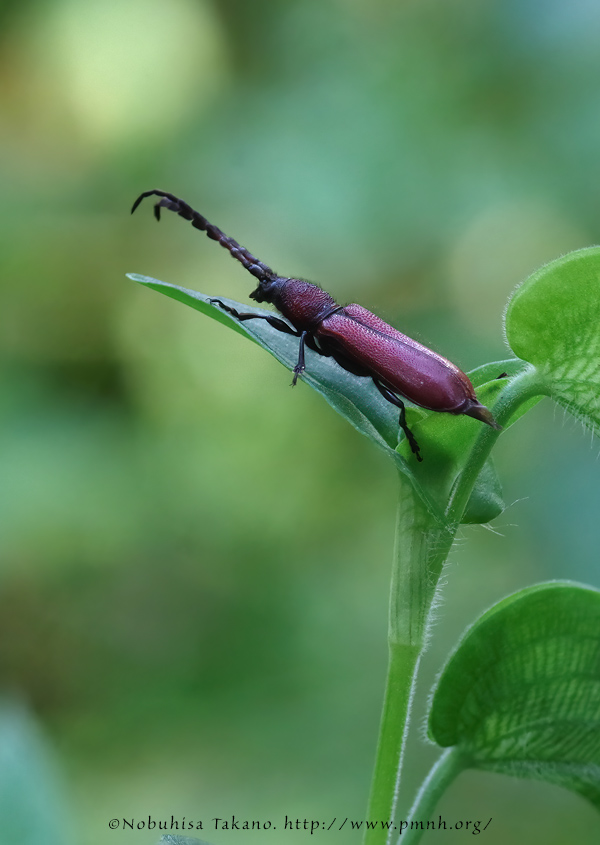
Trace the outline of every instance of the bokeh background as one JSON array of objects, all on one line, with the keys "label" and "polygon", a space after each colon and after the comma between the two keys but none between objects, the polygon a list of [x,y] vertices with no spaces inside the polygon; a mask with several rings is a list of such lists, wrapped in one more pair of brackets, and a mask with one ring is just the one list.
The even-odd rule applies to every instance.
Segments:
[{"label": "bokeh background", "polygon": [[[303,384],[291,392],[288,373],[256,346],[180,305],[134,285],[124,274],[134,272],[245,301],[253,280],[221,250],[172,214],[158,228],[147,205],[131,219],[130,204],[143,189],[162,188],[182,197],[280,272],[318,280],[341,301],[358,301],[467,369],[506,356],[501,317],[509,291],[541,263],[600,240],[600,6],[585,0],[405,0],[4,0],[0,5],[1,340],[0,456],[0,716],[0,822],[15,845],[154,843],[158,833],[109,831],[110,818],[257,818],[364,818],[385,675],[387,594],[395,507],[393,467]],[[496,457],[508,507],[492,528],[466,527],[452,555],[416,708],[423,713],[428,688],[464,625],[505,594],[543,579],[566,577],[598,586],[599,506],[598,443],[546,400],[500,440]],[[439,808],[445,819],[492,819],[485,842],[597,843],[600,819],[582,799],[550,786],[467,772],[455,783]],[[219,833],[205,827],[201,835],[216,845],[308,842],[308,834]],[[430,766],[436,752],[412,739],[409,761],[413,789]],[[321,834],[326,843],[358,841],[350,834]],[[445,843],[465,839],[447,831]]]}]

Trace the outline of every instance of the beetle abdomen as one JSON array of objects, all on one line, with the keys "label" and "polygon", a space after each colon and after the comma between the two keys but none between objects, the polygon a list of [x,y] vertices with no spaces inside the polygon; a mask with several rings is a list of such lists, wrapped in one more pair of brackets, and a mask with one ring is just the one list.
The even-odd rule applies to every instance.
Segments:
[{"label": "beetle abdomen", "polygon": [[327,318],[318,326],[317,336],[327,337],[348,356],[364,365],[385,384],[416,404],[430,410],[460,414],[479,404],[470,381],[462,371],[449,361],[416,341],[406,336],[363,307],[353,303]]}]

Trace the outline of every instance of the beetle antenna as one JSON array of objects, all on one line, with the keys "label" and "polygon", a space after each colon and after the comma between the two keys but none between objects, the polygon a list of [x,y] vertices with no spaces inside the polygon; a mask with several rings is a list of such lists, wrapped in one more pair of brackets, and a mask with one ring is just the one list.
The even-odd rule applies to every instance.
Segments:
[{"label": "beetle antenna", "polygon": [[190,221],[195,228],[206,232],[207,236],[213,240],[217,241],[254,276],[260,281],[276,278],[277,274],[269,267],[255,258],[252,254],[233,239],[227,236],[217,227],[209,223],[207,219],[182,200],[167,192],[156,190],[151,190],[141,194],[134,203],[131,212],[135,211],[144,198],[151,196],[157,196],[163,198],[154,205],[154,215],[157,221],[160,221],[160,209],[165,208],[176,213],[186,220]]}]

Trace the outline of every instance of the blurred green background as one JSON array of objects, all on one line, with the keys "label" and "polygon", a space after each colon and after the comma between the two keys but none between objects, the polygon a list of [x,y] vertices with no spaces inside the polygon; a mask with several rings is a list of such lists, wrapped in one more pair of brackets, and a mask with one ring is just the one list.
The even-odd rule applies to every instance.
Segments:
[{"label": "blurred green background", "polygon": [[[172,214],[157,228],[147,204],[131,219],[128,209],[140,191],[160,187],[182,197],[280,272],[318,280],[341,302],[358,301],[467,369],[505,356],[501,314],[511,289],[542,262],[600,240],[600,6],[583,0],[405,0],[85,0],[4,0],[0,5],[1,332],[0,465],[0,683],[9,704],[3,735],[35,734],[53,774],[32,789],[26,817],[63,802],[62,842],[83,845],[151,844],[157,834],[108,830],[109,818],[238,817],[256,819],[364,817],[381,704],[386,658],[387,595],[395,506],[393,467],[304,385],[289,390],[290,376],[261,350],[203,317],[124,278],[129,271],[245,301],[253,280],[222,251]],[[509,508],[492,526],[465,528],[452,555],[416,707],[423,714],[428,688],[460,632],[482,610],[511,591],[544,579],[565,577],[598,586],[599,444],[546,400],[501,440],[495,453]],[[547,785],[467,772],[453,786],[438,809],[447,820],[493,818],[485,842],[597,843],[600,818],[582,799]],[[214,843],[308,842],[309,834],[217,833],[205,828],[200,835]],[[436,755],[413,738],[408,754],[414,789]],[[0,758],[0,782],[14,778],[10,754]],[[321,834],[326,843],[358,841],[348,834]],[[465,834],[446,833],[444,842],[463,842]]]}]

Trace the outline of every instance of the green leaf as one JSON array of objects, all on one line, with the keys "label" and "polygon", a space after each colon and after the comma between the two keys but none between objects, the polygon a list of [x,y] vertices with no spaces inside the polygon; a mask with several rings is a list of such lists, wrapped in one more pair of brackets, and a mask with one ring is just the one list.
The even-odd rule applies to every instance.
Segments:
[{"label": "green leaf", "polygon": [[429,720],[429,736],[442,747],[454,747],[459,751],[465,766],[551,782],[578,792],[600,809],[600,591],[568,582],[553,582],[535,586],[514,594],[491,608],[469,629],[443,670],[433,697]]},{"label": "green leaf", "polygon": [[[369,378],[359,378],[345,371],[330,357],[326,357],[306,349],[306,370],[301,378],[325,398],[329,404],[359,431],[364,434],[388,454],[400,471],[414,483],[413,467],[417,462],[412,459],[412,454],[407,460],[395,450],[399,435],[398,414],[397,409],[384,399]],[[129,274],[129,278],[181,302],[220,322],[256,342],[276,358],[289,370],[294,369],[298,356],[298,338],[278,331],[265,320],[249,320],[240,322],[217,306],[210,304],[210,297],[193,290],[186,289],[137,274]],[[219,296],[222,302],[244,313],[253,313],[259,315],[273,315],[270,311],[245,305]],[[427,492],[420,490],[420,494],[431,512],[439,521],[444,518],[436,502],[430,499]],[[427,414],[420,409],[413,408],[416,414]]]},{"label": "green leaf", "polygon": [[[458,417],[430,412],[407,403],[407,418],[410,426],[415,432],[425,458],[422,463],[417,462],[402,434],[398,450],[399,429],[397,409],[384,399],[369,378],[359,378],[342,369],[334,360],[306,349],[307,369],[301,378],[318,392],[357,429],[371,439],[391,457],[400,471],[409,477],[435,518],[443,521],[444,509],[468,450],[472,447],[482,423],[464,416]],[[217,306],[211,304],[209,296],[144,276],[129,274],[131,279],[187,305],[231,328],[259,344],[290,370],[296,365],[298,354],[298,338],[279,331],[261,319],[240,322]],[[464,517],[465,522],[488,522],[503,510],[499,482],[491,463],[480,476]],[[483,404],[493,402],[507,382],[506,378],[498,380],[499,375],[506,373],[510,376],[520,371],[526,364],[516,358],[482,366],[472,373]],[[265,316],[272,312],[219,297],[223,302],[241,312]]]},{"label": "green leaf", "polygon": [[500,377],[509,378],[517,375],[524,370],[526,366],[525,362],[518,358],[512,358],[503,360],[487,363],[472,370],[468,373],[470,379],[475,388],[477,388],[489,382],[498,381]]},{"label": "green leaf", "polygon": [[64,845],[71,840],[67,830],[67,815],[63,797],[59,784],[60,779],[49,749],[36,724],[23,707],[15,702],[2,700],[0,704],[0,829],[2,842],[28,845]]},{"label": "green leaf", "polygon": [[[407,413],[407,420],[428,460],[412,467],[413,472],[420,485],[435,502],[438,507],[443,508],[464,466],[465,458],[473,448],[483,423],[468,417],[431,413],[417,417],[412,410]],[[469,502],[461,521],[467,523],[488,522],[504,510],[500,483],[492,463],[488,460],[477,480]],[[469,373],[480,401],[489,408],[493,408],[503,390],[507,388],[511,378],[524,370],[528,365],[516,358],[484,365]],[[537,396],[522,403],[505,424],[504,429],[512,425],[542,398]],[[402,440],[397,449],[409,460],[409,445]]]},{"label": "green leaf", "polygon": [[461,520],[462,524],[485,524],[490,522],[502,513],[505,508],[501,483],[491,456],[486,462],[478,477]]},{"label": "green leaf", "polygon": [[600,424],[600,247],[592,247],[570,253],[538,270],[517,289],[510,300],[505,319],[506,337],[514,353],[536,367],[544,391],[556,401],[593,428]]},{"label": "green leaf", "polygon": [[[368,378],[358,378],[342,369],[334,360],[317,354],[307,348],[306,353],[307,368],[301,379],[325,397],[328,402],[356,428],[388,452],[393,452],[398,441],[398,414],[391,404],[386,401]],[[181,302],[197,310],[253,340],[269,352],[289,370],[294,369],[298,356],[298,338],[279,331],[261,319],[240,322],[217,306],[209,304],[210,297],[193,290],[186,289],[144,276],[129,273],[129,278]],[[272,316],[273,312],[232,301],[220,296],[221,301],[241,312]]]}]

